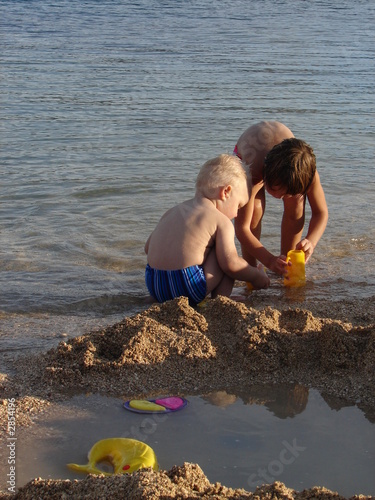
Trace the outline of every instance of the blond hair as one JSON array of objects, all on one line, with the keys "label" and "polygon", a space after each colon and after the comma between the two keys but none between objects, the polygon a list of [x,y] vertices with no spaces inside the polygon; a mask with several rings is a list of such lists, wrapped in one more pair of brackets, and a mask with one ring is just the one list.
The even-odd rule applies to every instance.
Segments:
[{"label": "blond hair", "polygon": [[218,188],[229,185],[233,185],[237,187],[243,182],[246,182],[249,186],[249,178],[240,159],[235,156],[227,154],[222,154],[207,161],[201,168],[196,180],[196,190],[202,195],[211,199],[216,197]]}]

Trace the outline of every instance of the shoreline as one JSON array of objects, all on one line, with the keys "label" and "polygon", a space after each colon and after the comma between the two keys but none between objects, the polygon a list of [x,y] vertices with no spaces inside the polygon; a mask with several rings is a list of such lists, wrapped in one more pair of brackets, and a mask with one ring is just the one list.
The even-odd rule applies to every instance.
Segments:
[{"label": "shoreline", "polygon": [[[3,431],[7,429],[7,400],[15,397],[18,427],[34,426],[33,419],[53,403],[86,391],[124,398],[147,397],[162,393],[198,395],[235,386],[240,391],[251,384],[298,383],[352,403],[362,410],[371,422],[375,422],[375,323],[374,298],[340,301],[293,302],[284,298],[272,298],[272,305],[260,294],[252,294],[246,304],[222,297],[206,301],[195,309],[188,305],[187,299],[181,298],[162,304],[156,304],[111,326],[63,342],[45,353],[19,357],[14,375],[0,374],[0,397],[4,399],[0,409],[0,424]],[[52,498],[60,498],[64,491],[73,494],[84,491],[115,498],[110,492],[114,485],[128,498],[171,498],[169,491],[184,498],[254,498],[308,498],[307,491],[298,493],[279,483],[260,487],[253,493],[210,484],[198,464],[180,464],[167,471],[139,471],[131,476],[89,477],[79,481],[35,480],[20,488],[16,495],[0,494],[0,498],[34,498],[42,492]],[[317,485],[317,491],[308,490],[310,495],[321,498],[344,498]],[[140,496],[143,490],[149,496]]]}]

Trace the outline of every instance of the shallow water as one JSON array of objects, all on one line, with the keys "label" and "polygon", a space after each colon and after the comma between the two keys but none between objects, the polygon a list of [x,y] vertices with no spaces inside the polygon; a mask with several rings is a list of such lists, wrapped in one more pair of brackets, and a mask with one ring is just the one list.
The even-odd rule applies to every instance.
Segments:
[{"label": "shallow water", "polygon": [[[216,3],[209,0],[184,2],[144,0],[137,2],[60,2],[0,0],[2,49],[1,108],[2,117],[0,214],[2,243],[0,247],[1,327],[2,350],[12,357],[14,353],[55,344],[60,335],[79,335],[96,323],[111,322],[148,306],[143,274],[145,263],[143,244],[164,210],[193,193],[197,169],[207,158],[232,149],[239,135],[252,123],[264,119],[278,119],[314,146],[330,212],[329,225],[308,267],[307,298],[374,297],[375,277],[373,265],[375,230],[373,225],[375,200],[373,155],[374,133],[374,36],[375,6],[369,1],[300,1],[272,2],[235,0]],[[280,204],[270,199],[263,229],[263,242],[276,254],[279,246]],[[272,287],[263,293],[270,297],[281,292],[279,282],[273,279]]]},{"label": "shallow water", "polygon": [[185,462],[198,463],[211,482],[220,482],[226,486],[241,487],[253,492],[257,485],[278,480],[299,491],[317,485],[324,486],[346,496],[357,494],[375,495],[375,481],[373,473],[375,462],[374,418],[353,406],[349,406],[342,400],[322,396],[319,392],[300,385],[251,387],[247,393],[237,395],[222,391],[199,397],[195,396],[187,397],[189,403],[183,410],[165,415],[145,415],[132,413],[123,408],[123,400],[96,395],[76,396],[67,402],[59,404],[38,417],[36,425],[26,430],[17,430],[17,486],[23,485],[33,477],[71,479],[85,477],[80,473],[70,471],[65,464],[72,462],[85,465],[88,451],[96,441],[110,437],[128,437],[145,442],[154,449],[161,469],[168,470],[174,465],[181,465]]}]

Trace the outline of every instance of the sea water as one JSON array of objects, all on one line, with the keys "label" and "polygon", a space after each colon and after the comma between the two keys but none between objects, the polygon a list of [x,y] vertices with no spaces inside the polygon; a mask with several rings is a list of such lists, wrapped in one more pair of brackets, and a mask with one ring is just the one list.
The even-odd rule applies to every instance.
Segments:
[{"label": "sea water", "polygon": [[[47,479],[83,479],[85,474],[67,469],[67,463],[87,464],[87,453],[97,441],[111,437],[130,438],[147,443],[154,451],[161,469],[168,470],[185,462],[198,463],[211,482],[220,482],[225,486],[253,491],[260,485],[280,481],[298,491],[318,485],[326,487],[347,497],[360,493],[375,496],[375,482],[373,471],[375,458],[374,415],[342,400],[333,398],[301,385],[274,385],[252,387],[240,394],[235,391],[220,391],[202,396],[186,396],[188,403],[184,409],[170,414],[137,414],[124,409],[123,400],[96,395],[82,395],[55,406],[38,417],[33,428],[17,430],[17,456],[22,457],[17,463],[17,488],[37,476]],[[113,470],[108,462],[99,466],[107,472]],[[7,477],[2,472],[4,464],[0,464],[0,477]]]},{"label": "sea water", "polygon": [[[374,41],[375,4],[366,1],[288,0],[282,2],[233,0],[220,2],[205,0],[183,2],[150,0],[97,2],[0,0],[2,53],[1,70],[1,160],[0,217],[1,360],[32,349],[46,350],[63,337],[75,336],[148,307],[148,295],[144,281],[144,243],[165,209],[194,194],[195,175],[205,160],[222,152],[231,152],[240,134],[250,125],[264,119],[280,120],[313,146],[330,213],[328,227],[307,267],[306,299],[338,299],[374,296],[374,106]],[[263,228],[262,242],[275,254],[279,252],[282,203],[269,197]],[[257,292],[270,297],[284,293],[281,280],[274,276],[269,290]]]}]

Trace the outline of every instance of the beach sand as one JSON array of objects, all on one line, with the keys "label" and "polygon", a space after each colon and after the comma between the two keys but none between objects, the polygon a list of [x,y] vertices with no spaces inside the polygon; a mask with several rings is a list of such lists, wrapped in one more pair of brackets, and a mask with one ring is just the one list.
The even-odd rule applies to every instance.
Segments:
[{"label": "beach sand", "polygon": [[[35,417],[55,403],[76,394],[92,391],[125,399],[147,397],[160,394],[201,395],[236,387],[239,395],[253,384],[298,383],[318,390],[327,397],[340,398],[357,405],[371,422],[375,422],[375,367],[374,298],[348,301],[320,301],[302,302],[274,297],[270,306],[265,294],[252,293],[245,303],[222,297],[206,301],[196,308],[191,308],[185,298],[151,306],[146,310],[109,327],[63,342],[47,352],[18,359],[13,373],[0,374],[0,396],[4,402],[0,405],[1,445],[4,450],[8,419],[8,399],[14,397],[17,411],[17,427],[31,426]],[[16,499],[57,498],[165,499],[174,498],[234,498],[271,499],[344,498],[318,485],[312,489],[296,492],[279,482],[259,487],[253,492],[228,488],[218,483],[211,484],[198,464],[177,464],[169,471],[140,470],[131,475],[113,476],[89,476],[77,481],[35,479],[19,489],[15,495],[3,492],[0,497]],[[369,498],[358,493],[357,498]]]}]

